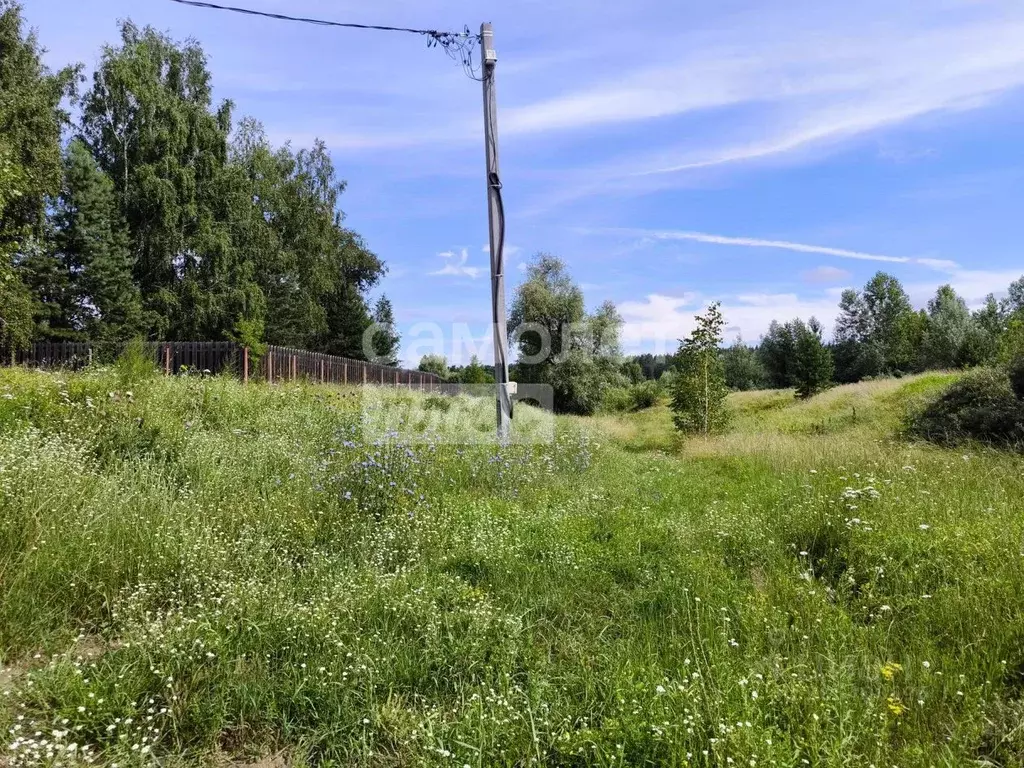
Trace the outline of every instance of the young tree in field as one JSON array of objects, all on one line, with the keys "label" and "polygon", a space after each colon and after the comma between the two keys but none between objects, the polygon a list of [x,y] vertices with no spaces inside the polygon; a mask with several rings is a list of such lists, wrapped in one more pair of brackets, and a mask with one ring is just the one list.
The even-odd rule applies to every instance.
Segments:
[{"label": "young tree in field", "polygon": [[384,295],[375,304],[373,316],[372,347],[374,360],[380,364],[393,366],[397,364],[400,345],[400,336],[396,329],[392,306],[390,300]]},{"label": "young tree in field", "polygon": [[809,398],[829,387],[833,380],[834,368],[832,353],[823,343],[821,324],[813,316],[807,324],[798,319],[792,324],[795,336],[794,375],[796,382],[796,396],[804,399]]},{"label": "young tree in field", "polygon": [[689,337],[681,343],[677,356],[677,374],[673,389],[672,404],[675,425],[680,431],[707,435],[720,430],[728,422],[725,400],[728,393],[720,350],[723,338],[724,320],[721,313],[720,304],[716,302],[710,305],[704,314],[696,316],[696,327]]}]

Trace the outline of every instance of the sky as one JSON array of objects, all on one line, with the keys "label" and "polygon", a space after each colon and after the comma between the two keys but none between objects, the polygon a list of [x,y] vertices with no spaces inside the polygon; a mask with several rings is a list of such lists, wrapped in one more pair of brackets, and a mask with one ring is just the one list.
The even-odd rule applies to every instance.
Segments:
[{"label": "sky", "polygon": [[[625,352],[671,352],[709,301],[721,301],[730,336],[756,342],[771,320],[816,317],[830,328],[842,289],[861,286],[879,269],[899,277],[916,306],[923,306],[939,285],[949,282],[973,306],[1024,274],[1024,6],[1019,0],[878,0],[843,3],[815,0],[720,0],[714,3],[643,0],[615,4],[581,0],[378,0],[228,0],[248,8],[349,22],[457,30],[492,21],[499,58],[496,77],[502,182],[507,219],[508,301],[529,260],[540,251],[562,257],[592,308],[611,299],[623,315]],[[307,147],[317,136],[325,141],[348,188],[340,201],[348,223],[389,266],[378,289],[393,301],[407,363],[438,351],[455,363],[490,358],[490,297],[481,87],[443,53],[413,35],[317,27],[182,6],[166,0],[28,0],[24,10],[55,67],[75,60],[93,68],[104,43],[117,41],[119,18],[151,25],[178,39],[196,38],[207,53],[217,99],[233,99],[237,114],[257,117],[273,141]]]}]

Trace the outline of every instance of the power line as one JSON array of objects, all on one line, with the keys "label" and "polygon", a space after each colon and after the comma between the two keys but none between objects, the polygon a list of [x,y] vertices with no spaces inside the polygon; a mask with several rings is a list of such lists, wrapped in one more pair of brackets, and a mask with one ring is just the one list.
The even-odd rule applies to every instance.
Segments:
[{"label": "power line", "polygon": [[461,63],[468,76],[477,80],[476,67],[473,62],[473,48],[480,40],[480,36],[471,33],[467,26],[462,32],[458,32],[342,22],[266,12],[253,9],[223,5],[202,0],[170,0],[176,3],[200,8],[217,10],[277,20],[309,24],[319,26],[381,31],[411,33],[428,38],[428,47],[440,46],[449,57]]}]

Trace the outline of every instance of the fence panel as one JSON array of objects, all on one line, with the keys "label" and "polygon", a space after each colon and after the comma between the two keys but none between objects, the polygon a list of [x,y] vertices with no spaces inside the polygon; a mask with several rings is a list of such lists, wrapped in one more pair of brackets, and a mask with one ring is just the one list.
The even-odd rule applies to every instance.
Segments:
[{"label": "fence panel", "polygon": [[[243,380],[262,380],[272,384],[303,380],[311,382],[345,385],[376,385],[445,392],[448,386],[437,375],[327,354],[271,345],[257,362],[249,350],[233,342],[174,341],[170,342],[148,342],[145,347],[160,370],[169,376],[184,373],[217,374],[230,373]],[[0,363],[43,368],[81,368],[93,362],[97,346],[87,342],[35,342],[29,349],[4,355]]]}]

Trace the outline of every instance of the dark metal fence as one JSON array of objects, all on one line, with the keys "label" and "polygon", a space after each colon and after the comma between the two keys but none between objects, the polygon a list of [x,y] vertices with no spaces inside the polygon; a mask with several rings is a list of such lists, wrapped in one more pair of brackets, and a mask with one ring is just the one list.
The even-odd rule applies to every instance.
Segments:
[{"label": "dark metal fence", "polygon": [[[375,364],[364,361],[283,347],[269,346],[258,361],[248,348],[232,342],[147,342],[145,347],[163,372],[168,375],[187,373],[214,374],[232,373],[245,382],[252,379],[278,383],[302,380],[320,383],[396,386],[435,391],[447,391],[451,387],[435,374]],[[87,342],[36,342],[31,348],[4,357],[4,362],[38,368],[82,368],[111,351]]]}]

